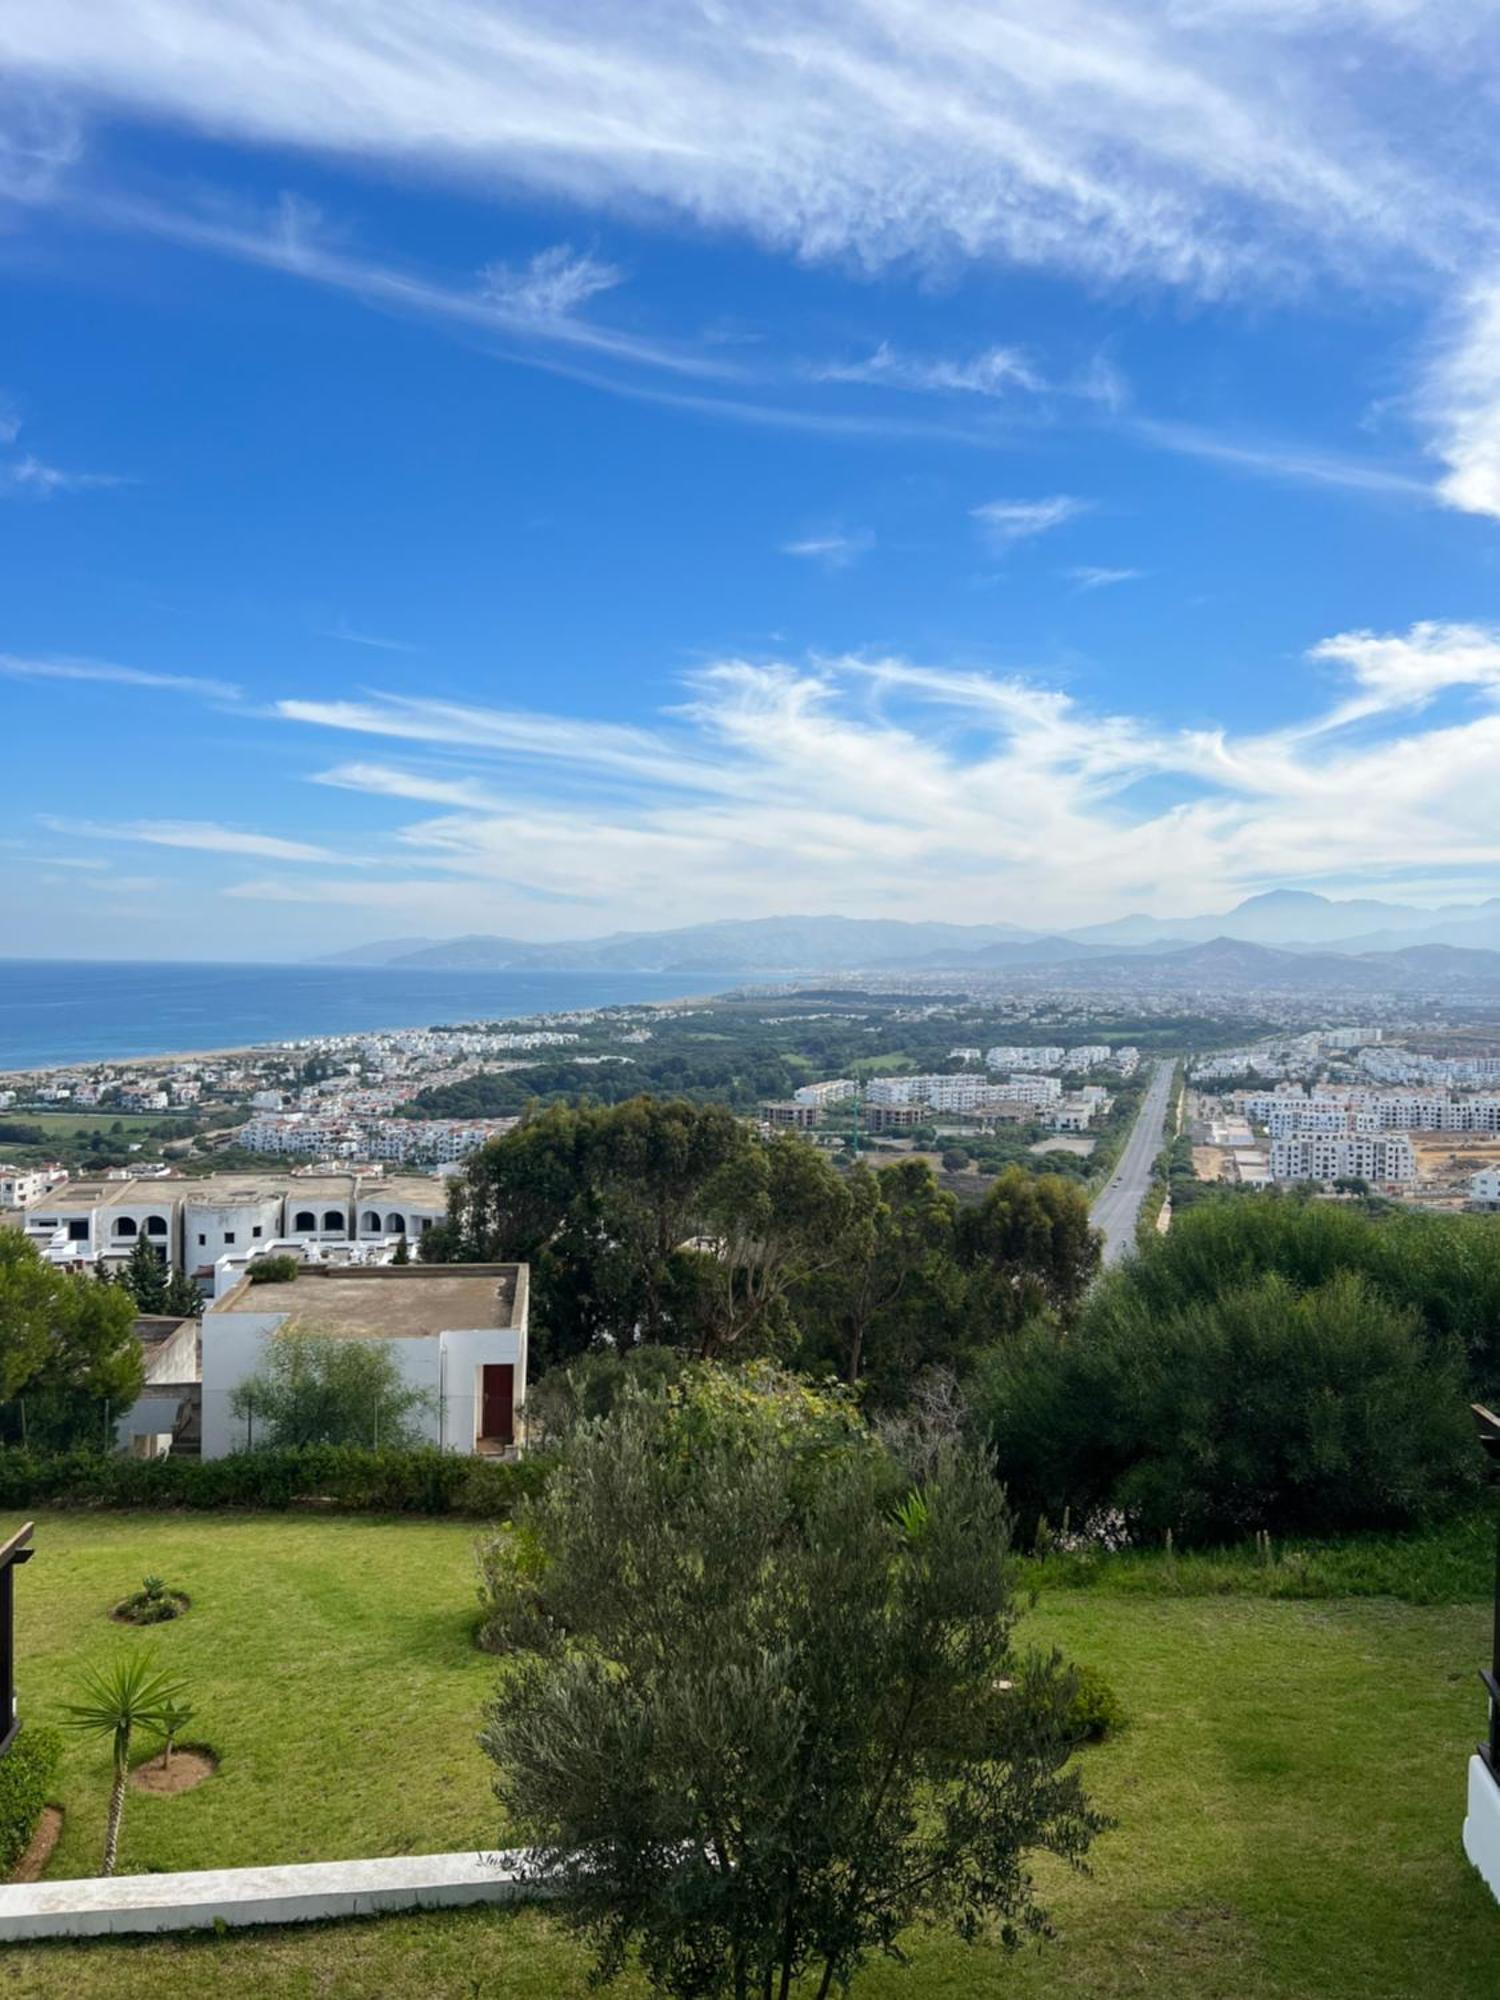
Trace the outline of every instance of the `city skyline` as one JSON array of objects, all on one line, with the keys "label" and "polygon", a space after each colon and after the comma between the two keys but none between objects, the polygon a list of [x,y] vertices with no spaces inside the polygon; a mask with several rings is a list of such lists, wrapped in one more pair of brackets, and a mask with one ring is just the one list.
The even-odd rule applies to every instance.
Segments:
[{"label": "city skyline", "polygon": [[1440,906],[1500,890],[1490,777],[1500,751],[1500,242],[1480,83],[1500,84],[1500,28],[1456,6],[1310,8],[1061,5],[1041,25],[1018,3],[922,18],[897,5],[636,10],[617,18],[441,4],[410,22],[250,0],[211,13],[182,0],[115,17],[63,0],[0,25],[0,253],[10,308],[0,360],[0,676],[7,722],[0,916],[8,954],[304,958],[386,935],[490,932],[545,941],[802,911],[1066,929],[1137,910],[1188,916],[1279,886]]}]

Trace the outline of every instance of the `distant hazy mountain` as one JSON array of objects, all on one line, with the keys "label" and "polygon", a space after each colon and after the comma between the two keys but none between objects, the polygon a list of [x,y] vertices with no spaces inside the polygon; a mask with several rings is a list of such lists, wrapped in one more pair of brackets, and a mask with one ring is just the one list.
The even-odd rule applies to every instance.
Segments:
[{"label": "distant hazy mountain", "polygon": [[434,941],[425,937],[379,941],[326,956],[316,962],[331,965],[386,967],[417,951],[432,948]]},{"label": "distant hazy mountain", "polygon": [[596,939],[539,943],[489,936],[472,936],[410,949],[391,948],[386,957],[373,956],[383,948],[374,945],[357,962],[420,970],[614,970],[732,974],[856,970],[926,963],[963,965],[987,945],[1030,942],[1036,935],[1007,924],[961,925],[831,917],[790,917],[773,919],[727,920],[656,933],[619,933]]},{"label": "distant hazy mountain", "polygon": [[[1067,935],[1086,942],[1127,947],[1170,941],[1194,942],[1226,937],[1275,946],[1309,946],[1347,950],[1389,950],[1419,935],[1428,941],[1500,945],[1500,901],[1432,910],[1365,899],[1336,900],[1306,891],[1274,890],[1248,898],[1226,913],[1167,920],[1137,915],[1070,931]],[[1463,938],[1449,934],[1473,925],[1490,927],[1485,937]]]},{"label": "distant hazy mountain", "polygon": [[1244,940],[1224,937],[1171,950],[1133,951],[1069,962],[1056,968],[1069,984],[1106,990],[1139,988],[1223,991],[1377,993],[1401,992],[1450,993],[1459,989],[1492,990],[1500,985],[1500,952],[1468,951],[1442,945],[1420,944],[1392,952],[1368,954],[1269,947]]},{"label": "distant hazy mountain", "polygon": [[1366,899],[1339,901],[1302,891],[1275,891],[1249,898],[1225,914],[1163,920],[1140,915],[1069,931],[1030,931],[1006,924],[956,924],[809,916],[712,922],[674,930],[542,943],[479,934],[446,941],[394,940],[339,954],[324,962],[414,970],[667,972],[725,979],[868,971],[1013,971],[1018,979],[1042,978],[1050,967],[1088,984],[1232,984],[1294,990],[1324,987],[1374,991],[1434,982],[1487,983],[1500,974],[1500,898],[1431,911]]}]

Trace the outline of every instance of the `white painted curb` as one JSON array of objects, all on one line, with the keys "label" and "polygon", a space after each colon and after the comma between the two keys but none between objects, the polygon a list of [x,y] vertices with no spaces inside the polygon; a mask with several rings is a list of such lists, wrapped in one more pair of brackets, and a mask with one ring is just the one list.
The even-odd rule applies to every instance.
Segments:
[{"label": "white painted curb", "polygon": [[506,1902],[546,1895],[546,1886],[520,1879],[524,1849],[511,1852],[474,1852],[5,1885],[0,1887],[0,1941],[107,1935],[285,1923],[371,1915],[382,1912]]}]

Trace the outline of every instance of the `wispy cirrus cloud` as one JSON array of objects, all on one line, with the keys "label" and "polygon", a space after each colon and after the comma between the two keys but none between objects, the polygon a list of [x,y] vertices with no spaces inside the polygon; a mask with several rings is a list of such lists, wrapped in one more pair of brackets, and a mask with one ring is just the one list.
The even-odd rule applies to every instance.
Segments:
[{"label": "wispy cirrus cloud", "polygon": [[902,352],[884,340],[862,361],[820,363],[811,372],[818,381],[880,386],[924,392],[938,392],[1000,397],[1018,390],[1038,395],[1049,386],[1023,349],[998,345],[965,357],[918,356]]},{"label": "wispy cirrus cloud", "polygon": [[211,700],[231,702],[239,699],[243,691],[237,684],[213,678],[139,669],[109,661],[66,657],[32,657],[0,653],[0,676],[29,680],[91,683],[188,694]]},{"label": "wispy cirrus cloud", "polygon": [[506,311],[546,324],[571,318],[592,298],[623,283],[624,271],[590,253],[580,253],[567,244],[557,244],[537,253],[520,268],[500,261],[485,266],[481,274],[482,294]]},{"label": "wispy cirrus cloud", "polygon": [[1071,580],[1080,591],[1089,592],[1117,586],[1141,579],[1144,574],[1141,570],[1129,567],[1111,567],[1088,565],[1077,565],[1066,570],[1062,573]]},{"label": "wispy cirrus cloud", "polygon": [[87,839],[141,844],[206,853],[252,857],[283,862],[339,862],[344,858],[325,846],[208,822],[164,820],[140,820],[111,823],[49,815],[40,815],[40,823],[52,832]]},{"label": "wispy cirrus cloud", "polygon": [[49,500],[59,494],[108,489],[132,483],[121,475],[56,467],[41,460],[34,454],[28,453],[12,461],[0,461],[0,492]]},{"label": "wispy cirrus cloud", "polygon": [[1051,532],[1091,510],[1093,502],[1064,494],[1034,500],[996,499],[973,507],[970,512],[988,543],[997,550]]},{"label": "wispy cirrus cloud", "polygon": [[849,568],[874,547],[875,535],[869,530],[845,531],[832,530],[806,536],[781,544],[781,553],[794,558],[813,562],[825,568],[837,570]]},{"label": "wispy cirrus cloud", "polygon": [[[496,192],[518,185],[591,205],[657,205],[806,257],[854,258],[865,264],[983,258],[1073,270],[1094,278],[1147,277],[1207,293],[1294,282],[1310,268],[1389,269],[1395,249],[1431,264],[1485,226],[1474,199],[1476,118],[1464,96],[1497,62],[1489,39],[1470,36],[1461,72],[1438,38],[1412,34],[1409,8],[1367,5],[1342,12],[1351,57],[1330,85],[1323,8],[1061,0],[1041,19],[1029,0],[920,12],[841,0],[791,20],[773,0],[747,0],[706,35],[692,13],[651,8],[572,16],[536,0],[478,13],[458,0],[438,0],[397,35],[380,7],[329,12],[314,0],[254,0],[210,10],[184,0],[104,16],[86,0],[54,0],[8,21],[0,50],[13,73],[80,101],[191,122],[203,132],[366,159]],[[1385,83],[1400,62],[1453,111],[1409,130],[1390,118]]]}]

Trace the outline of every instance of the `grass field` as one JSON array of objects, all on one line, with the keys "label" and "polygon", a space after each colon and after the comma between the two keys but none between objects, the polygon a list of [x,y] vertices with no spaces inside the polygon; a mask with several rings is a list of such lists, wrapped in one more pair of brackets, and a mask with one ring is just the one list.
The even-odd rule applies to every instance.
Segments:
[{"label": "grass field", "polygon": [[160,1111],[137,1113],[112,1111],[94,1112],[82,1110],[34,1111],[27,1109],[4,1113],[8,1120],[38,1127],[46,1134],[72,1136],[80,1130],[87,1134],[98,1132],[108,1134],[117,1122],[122,1128],[121,1136],[138,1139],[153,1126],[172,1116],[185,1117],[192,1115],[186,1112],[173,1113]]},{"label": "grass field", "polygon": [[[1083,1755],[1092,1789],[1119,1826],[1100,1843],[1091,1879],[1040,1871],[1060,1937],[1016,1959],[919,1935],[908,1968],[877,1964],[856,1988],[862,2000],[950,2000],[1007,1995],[1033,2000],[1467,2000],[1500,1994],[1500,1916],[1459,1849],[1466,1756],[1483,1719],[1475,1668],[1487,1653],[1487,1603],[1411,1603],[1392,1596],[1281,1597],[1248,1559],[1184,1581],[1184,1567],[1143,1557],[1115,1571],[1046,1564],[1030,1633],[1108,1674],[1131,1717],[1120,1737]],[[188,1732],[218,1750],[222,1768],[200,1789],[174,1799],[130,1798],[122,1866],[151,1869],[491,1845],[502,1836],[474,1735],[495,1667],[473,1649],[472,1529],[457,1524],[331,1519],[52,1515],[38,1519],[38,1557],[20,1577],[24,1705],[36,1719],[56,1713],[77,1663],[145,1642],[193,1676],[199,1718]],[[417,1992],[433,2000],[544,2000],[586,1994],[586,1961],[554,1921],[534,1912],[469,1912],[219,1938],[11,1948],[0,1955],[0,1996],[77,2000],[169,1994],[339,2000]],[[49,1877],[91,1871],[100,1844],[107,1757],[73,1744],[60,1787],[69,1822]],[[106,1612],[150,1568],[193,1596],[191,1612],[153,1638],[111,1625]],[[1350,1590],[1420,1581],[1429,1562],[1368,1548],[1344,1570]],[[1441,1597],[1474,1579],[1483,1522],[1451,1541]],[[1304,1568],[1307,1588],[1339,1587],[1329,1556]]]}]

